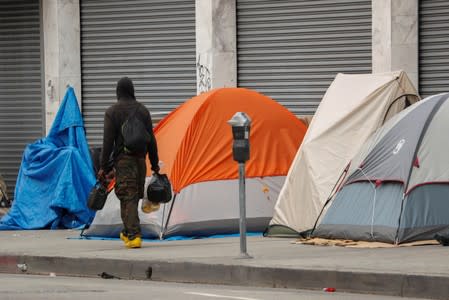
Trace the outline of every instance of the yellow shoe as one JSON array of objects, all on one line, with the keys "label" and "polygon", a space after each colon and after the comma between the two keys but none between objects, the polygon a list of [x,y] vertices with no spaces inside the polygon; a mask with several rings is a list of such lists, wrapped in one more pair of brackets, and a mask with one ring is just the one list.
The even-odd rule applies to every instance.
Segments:
[{"label": "yellow shoe", "polygon": [[126,245],[129,241],[129,240],[127,236],[122,233],[124,232],[120,232],[120,238],[125,244]]},{"label": "yellow shoe", "polygon": [[132,240],[127,240],[129,241],[125,244],[127,248],[141,248],[142,241],[140,237],[137,237]]}]

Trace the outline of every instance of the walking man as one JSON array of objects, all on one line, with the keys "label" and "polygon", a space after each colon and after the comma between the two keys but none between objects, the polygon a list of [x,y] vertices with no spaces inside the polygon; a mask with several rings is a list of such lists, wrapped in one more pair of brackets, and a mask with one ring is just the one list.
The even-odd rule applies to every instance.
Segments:
[{"label": "walking man", "polygon": [[[138,205],[139,199],[143,198],[146,173],[146,164],[145,159],[148,152],[153,172],[159,172],[158,160],[157,143],[154,136],[151,117],[150,113],[145,106],[136,100],[134,88],[132,81],[127,77],[123,77],[118,81],[116,89],[117,102],[108,108],[105,113],[104,120],[104,125],[103,144],[101,156],[100,169],[98,173],[98,178],[103,181],[107,175],[114,171],[116,180],[115,188],[115,192],[120,201],[121,218],[123,223],[123,229],[120,234],[120,238],[124,241],[126,248],[140,248],[142,243],[141,238],[141,233],[140,222],[138,214]],[[136,118],[142,122],[146,131],[142,133],[149,136],[149,142],[144,145],[139,152],[130,151],[125,145],[125,141],[122,130],[123,124],[131,118]],[[111,169],[109,162],[112,153],[113,166],[114,170]]]}]

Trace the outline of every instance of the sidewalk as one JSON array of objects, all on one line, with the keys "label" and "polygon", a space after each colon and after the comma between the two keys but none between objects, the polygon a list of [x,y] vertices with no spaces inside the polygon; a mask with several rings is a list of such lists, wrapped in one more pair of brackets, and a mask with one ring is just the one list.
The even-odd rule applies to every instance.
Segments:
[{"label": "sidewalk", "polygon": [[0,272],[11,273],[47,274],[97,277],[101,274],[127,279],[204,283],[286,288],[319,289],[334,287],[337,291],[440,299],[449,299],[449,248],[438,245],[373,249],[363,249],[304,245],[294,244],[295,240],[257,237],[248,237],[248,252],[253,259],[239,259],[239,238],[226,238],[177,241],[145,242],[142,249],[126,249],[120,240],[79,240],[79,231],[63,230],[59,231],[0,231]]}]

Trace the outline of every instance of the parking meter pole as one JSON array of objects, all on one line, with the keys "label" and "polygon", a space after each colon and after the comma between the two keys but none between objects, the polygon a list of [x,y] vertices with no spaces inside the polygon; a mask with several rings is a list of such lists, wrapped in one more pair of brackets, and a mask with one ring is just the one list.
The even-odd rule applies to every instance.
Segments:
[{"label": "parking meter pole", "polygon": [[239,199],[240,217],[239,221],[240,243],[240,258],[252,258],[247,254],[246,235],[246,209],[245,170],[245,162],[249,160],[250,156],[250,145],[249,141],[251,124],[251,118],[243,112],[237,112],[227,123],[232,126],[233,141],[234,140],[232,149],[233,155],[233,159],[238,162],[239,174]]},{"label": "parking meter pole", "polygon": [[246,198],[245,175],[245,163],[239,163],[239,195],[240,217],[239,227],[240,231],[240,253],[241,257],[248,257],[247,251],[246,238],[246,201],[245,196]]}]

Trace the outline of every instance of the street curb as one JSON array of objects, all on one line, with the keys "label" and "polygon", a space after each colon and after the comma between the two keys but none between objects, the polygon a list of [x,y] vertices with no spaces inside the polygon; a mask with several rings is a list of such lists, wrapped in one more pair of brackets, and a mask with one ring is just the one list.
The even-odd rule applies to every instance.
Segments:
[{"label": "street curb", "polygon": [[449,277],[441,276],[431,276],[404,274],[356,272],[335,270],[320,270],[280,268],[188,262],[170,261],[150,261],[128,260],[93,258],[79,258],[36,256],[14,256],[2,255],[0,259],[0,273],[20,274],[20,273],[45,275],[91,277],[116,278],[132,280],[148,280],[174,282],[248,286],[260,287],[320,290],[326,287],[334,287],[339,292],[343,292],[437,299],[447,299],[449,292]]}]

